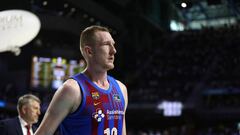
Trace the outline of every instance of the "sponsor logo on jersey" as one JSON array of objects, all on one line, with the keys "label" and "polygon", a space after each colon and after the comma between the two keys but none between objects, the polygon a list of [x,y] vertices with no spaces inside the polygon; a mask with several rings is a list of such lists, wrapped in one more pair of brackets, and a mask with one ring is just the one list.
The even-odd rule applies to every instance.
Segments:
[{"label": "sponsor logo on jersey", "polygon": [[122,119],[124,114],[124,111],[120,110],[108,110],[105,112],[107,114],[104,114],[104,111],[103,113],[102,109],[98,108],[92,115],[92,116],[97,122],[101,122],[104,117],[106,116],[107,121],[108,120],[117,119]]},{"label": "sponsor logo on jersey", "polygon": [[95,102],[93,103],[95,107],[96,106],[100,104],[102,102]]},{"label": "sponsor logo on jersey", "polygon": [[101,122],[102,120],[105,116],[102,110],[98,108],[97,110],[96,108],[96,113],[95,111],[92,115],[93,118],[97,120],[97,122]]},{"label": "sponsor logo on jersey", "polygon": [[124,115],[124,111],[120,110],[107,110],[107,115]]},{"label": "sponsor logo on jersey", "polygon": [[101,97],[100,96],[98,92],[92,92],[91,94],[93,99],[96,100],[97,100]]},{"label": "sponsor logo on jersey", "polygon": [[114,94],[113,97],[114,101],[119,102],[121,101],[120,96],[118,94]]},{"label": "sponsor logo on jersey", "polygon": [[124,114],[124,111],[120,110],[107,110],[106,115],[108,117],[105,117],[109,120],[116,119],[114,120],[122,119]]}]

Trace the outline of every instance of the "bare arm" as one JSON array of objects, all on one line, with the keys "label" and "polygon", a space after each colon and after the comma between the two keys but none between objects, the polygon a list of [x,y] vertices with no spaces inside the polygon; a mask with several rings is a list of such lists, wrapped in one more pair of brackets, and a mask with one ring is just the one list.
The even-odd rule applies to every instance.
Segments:
[{"label": "bare arm", "polygon": [[53,135],[59,125],[62,121],[69,113],[73,112],[77,108],[80,103],[79,100],[81,101],[81,94],[77,82],[71,79],[69,80],[68,80],[58,89],[54,95],[50,104],[39,127],[35,133],[34,135]]},{"label": "bare arm", "polygon": [[[125,105],[124,113],[125,113],[127,108],[128,102],[128,98],[127,89],[125,85],[119,81],[117,81],[120,87],[124,97]],[[126,130],[126,125],[125,116],[124,114],[123,123],[123,128],[122,135],[127,135]]]},{"label": "bare arm", "polygon": [[125,116],[124,114],[123,124],[122,135],[127,135],[126,126]]}]

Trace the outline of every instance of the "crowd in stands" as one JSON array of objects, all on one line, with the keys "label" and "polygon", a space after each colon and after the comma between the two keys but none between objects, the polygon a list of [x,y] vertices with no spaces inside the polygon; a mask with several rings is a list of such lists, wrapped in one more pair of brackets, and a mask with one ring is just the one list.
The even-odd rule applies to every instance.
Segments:
[{"label": "crowd in stands", "polygon": [[[129,80],[129,91],[130,101],[135,102],[156,102],[164,99],[173,100],[187,101],[198,88],[199,84],[204,89],[211,89],[213,84],[219,87],[228,82],[227,88],[233,87],[238,88],[236,81],[240,79],[240,74],[238,70],[240,66],[240,57],[239,53],[240,49],[239,42],[240,44],[240,30],[239,25],[235,26],[230,26],[216,29],[212,28],[206,28],[202,30],[191,30],[180,32],[173,32],[165,34],[162,38],[156,39],[151,48],[147,47],[137,50],[136,54],[134,55],[136,60],[135,63],[135,72],[131,71],[132,80]],[[203,94],[201,90],[198,94]]]}]

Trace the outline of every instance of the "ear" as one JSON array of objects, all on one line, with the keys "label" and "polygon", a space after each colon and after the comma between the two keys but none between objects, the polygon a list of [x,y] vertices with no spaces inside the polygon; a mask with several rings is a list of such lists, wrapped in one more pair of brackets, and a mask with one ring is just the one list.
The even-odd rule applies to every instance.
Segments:
[{"label": "ear", "polygon": [[21,109],[21,111],[24,115],[26,113],[27,107],[26,105],[23,105]]},{"label": "ear", "polygon": [[86,55],[91,56],[92,56],[93,52],[91,47],[90,46],[86,46],[85,45],[84,50],[86,54]]}]

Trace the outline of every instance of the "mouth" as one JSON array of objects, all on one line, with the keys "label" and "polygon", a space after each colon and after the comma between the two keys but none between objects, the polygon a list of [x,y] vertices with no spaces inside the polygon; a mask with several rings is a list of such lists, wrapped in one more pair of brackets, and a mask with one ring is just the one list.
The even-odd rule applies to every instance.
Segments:
[{"label": "mouth", "polygon": [[111,61],[115,60],[114,59],[114,57],[109,57],[108,59]]}]

